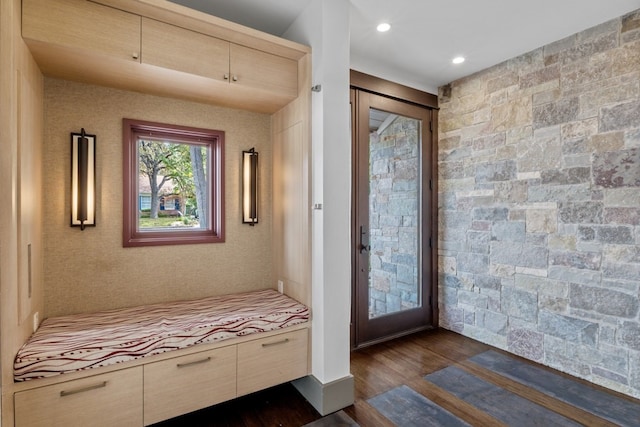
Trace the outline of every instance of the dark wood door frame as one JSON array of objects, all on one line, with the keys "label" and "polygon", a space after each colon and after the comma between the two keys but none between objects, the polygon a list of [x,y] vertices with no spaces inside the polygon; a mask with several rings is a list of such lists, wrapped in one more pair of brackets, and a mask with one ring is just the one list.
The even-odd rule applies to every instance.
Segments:
[{"label": "dark wood door frame", "polygon": [[432,149],[429,154],[430,164],[425,166],[429,168],[429,176],[422,176],[423,185],[428,185],[430,189],[430,194],[428,206],[423,206],[423,212],[430,215],[423,215],[423,228],[429,229],[431,238],[427,241],[423,241],[423,246],[429,246],[430,254],[428,265],[423,265],[422,270],[424,278],[430,285],[430,294],[431,298],[429,302],[431,316],[430,324],[423,327],[411,329],[395,335],[386,336],[381,339],[358,344],[358,346],[367,345],[425,328],[437,328],[439,315],[437,298],[438,294],[437,248],[438,224],[437,214],[438,206],[437,196],[438,192],[437,179],[438,174],[437,167],[438,150],[437,145],[437,119],[438,113],[437,96],[372,76],[351,70],[351,120],[353,164],[352,221],[352,321],[351,329],[352,347],[356,348],[356,325],[359,302],[357,296],[356,287],[358,272],[356,267],[359,254],[358,247],[360,243],[359,228],[360,221],[356,216],[356,207],[358,195],[356,189],[358,169],[356,152],[360,124],[365,114],[361,112],[359,118],[357,105],[359,92],[366,92],[421,107],[430,110],[430,141],[423,141],[423,145]]}]

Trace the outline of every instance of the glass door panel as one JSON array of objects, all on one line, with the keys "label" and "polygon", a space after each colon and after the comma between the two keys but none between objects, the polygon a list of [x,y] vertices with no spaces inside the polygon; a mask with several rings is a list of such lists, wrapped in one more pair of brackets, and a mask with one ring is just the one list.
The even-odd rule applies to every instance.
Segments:
[{"label": "glass door panel", "polygon": [[420,222],[421,190],[421,120],[370,108],[369,117],[369,233],[367,254],[369,258],[369,319],[420,307],[421,303],[421,226]]}]

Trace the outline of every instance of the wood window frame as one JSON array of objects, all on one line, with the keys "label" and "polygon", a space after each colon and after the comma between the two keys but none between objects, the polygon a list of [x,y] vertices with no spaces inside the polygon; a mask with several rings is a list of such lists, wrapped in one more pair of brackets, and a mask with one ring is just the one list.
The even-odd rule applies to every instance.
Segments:
[{"label": "wood window frame", "polygon": [[[123,247],[132,247],[212,243],[221,243],[225,242],[224,211],[224,131],[182,126],[129,119],[123,119]],[[209,187],[207,192],[210,209],[208,211],[207,228],[202,230],[186,230],[140,231],[138,214],[139,176],[137,145],[137,136],[141,133],[150,133],[154,135],[205,146],[209,148],[208,171]]]}]

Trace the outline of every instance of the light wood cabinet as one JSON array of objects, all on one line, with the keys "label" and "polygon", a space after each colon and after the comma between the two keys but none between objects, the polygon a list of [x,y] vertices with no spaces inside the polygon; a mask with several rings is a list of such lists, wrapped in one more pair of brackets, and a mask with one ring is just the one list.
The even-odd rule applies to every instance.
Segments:
[{"label": "light wood cabinet", "polygon": [[273,93],[279,96],[293,99],[297,96],[298,84],[298,66],[297,61],[240,45],[176,26],[150,19],[142,18],[142,63],[202,76],[246,88]]},{"label": "light wood cabinet", "polygon": [[20,427],[36,427],[63,426],[67,427],[104,426],[141,426],[143,420],[142,403],[143,381],[142,366],[117,371],[16,393],[15,398],[15,426]]},{"label": "light wood cabinet", "polygon": [[141,20],[140,16],[84,0],[23,0],[23,23],[22,32],[23,38],[38,41],[68,49],[78,49],[82,51],[129,61],[139,62],[140,48],[140,32]]},{"label": "light wood cabinet", "polygon": [[254,338],[242,337],[237,344],[230,340],[222,344],[216,343],[212,349],[204,345],[180,350],[180,355],[171,357],[171,352],[124,363],[136,365],[119,369],[107,366],[113,371],[65,381],[65,374],[55,378],[45,378],[46,385],[38,386],[39,379],[16,384],[27,388],[14,392],[15,427],[63,426],[67,427],[102,426],[138,426],[148,425],[236,398],[240,396],[309,375],[308,350],[309,328],[298,327],[292,331],[265,334]]},{"label": "light wood cabinet", "polygon": [[293,46],[283,46],[273,41],[268,41],[249,31],[247,35],[228,28],[218,18],[192,14],[188,9],[177,11],[164,9],[161,5],[136,8],[137,2],[70,0],[23,0],[23,23],[22,36],[44,75],[158,95],[173,97],[266,113],[276,112],[298,97],[298,61],[306,53]]},{"label": "light wood cabinet", "polygon": [[305,329],[243,343],[238,345],[238,370],[237,387],[238,397],[247,394],[278,384],[293,380],[308,375],[307,359],[308,335]]},{"label": "light wood cabinet", "polygon": [[142,18],[142,63],[201,76],[222,81],[229,75],[229,42],[169,24],[146,18]]},{"label": "light wood cabinet", "polygon": [[275,93],[293,99],[297,96],[298,86],[298,66],[297,61],[231,43],[230,49],[230,74],[232,82],[244,87]]},{"label": "light wood cabinet", "polygon": [[236,346],[232,346],[148,364],[144,366],[144,424],[147,425],[216,404],[236,397]]}]

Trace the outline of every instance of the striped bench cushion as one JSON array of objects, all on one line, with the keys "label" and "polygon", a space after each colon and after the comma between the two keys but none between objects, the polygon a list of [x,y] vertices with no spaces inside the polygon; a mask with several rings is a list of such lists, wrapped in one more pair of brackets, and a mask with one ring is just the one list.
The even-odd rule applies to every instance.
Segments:
[{"label": "striped bench cushion", "polygon": [[235,337],[284,328],[309,321],[309,309],[304,305],[272,289],[205,298],[199,300],[164,303],[92,313],[66,316],[46,319],[19,351],[14,361],[14,380],[18,382],[120,363],[204,343],[210,343]]}]

